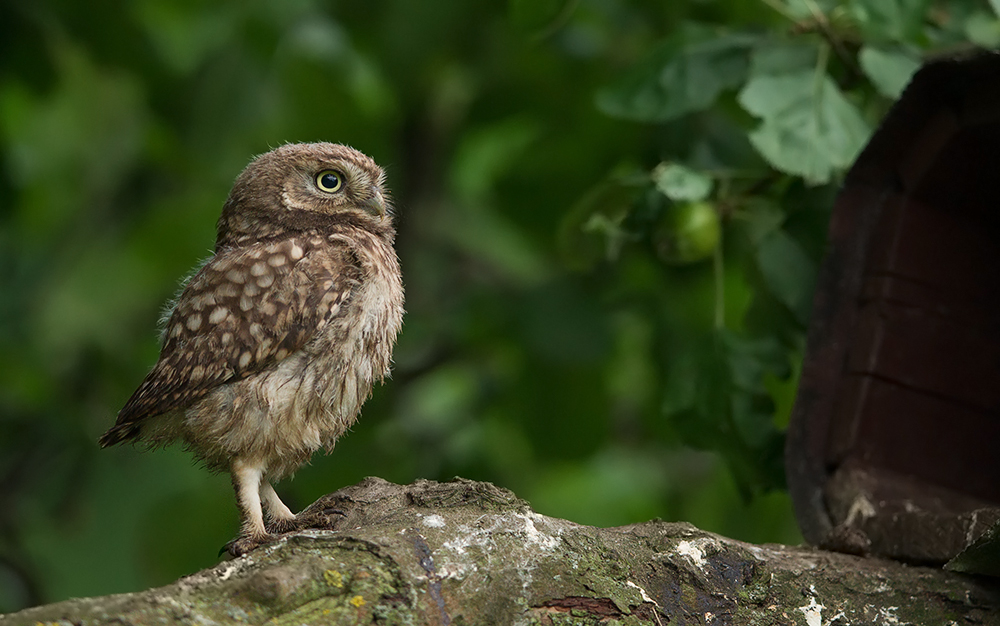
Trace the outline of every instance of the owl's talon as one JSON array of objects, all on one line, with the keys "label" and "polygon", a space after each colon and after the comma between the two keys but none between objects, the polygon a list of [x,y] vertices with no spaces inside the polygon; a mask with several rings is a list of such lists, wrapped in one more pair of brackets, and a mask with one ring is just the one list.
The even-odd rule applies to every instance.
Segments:
[{"label": "owl's talon", "polygon": [[240,557],[263,545],[272,543],[281,537],[272,533],[267,535],[255,537],[244,536],[238,537],[227,543],[220,552],[220,556],[223,552],[227,552],[233,557]]},{"label": "owl's talon", "polygon": [[326,516],[337,515],[347,518],[347,513],[339,508],[330,508],[324,508],[322,511],[322,515]]}]

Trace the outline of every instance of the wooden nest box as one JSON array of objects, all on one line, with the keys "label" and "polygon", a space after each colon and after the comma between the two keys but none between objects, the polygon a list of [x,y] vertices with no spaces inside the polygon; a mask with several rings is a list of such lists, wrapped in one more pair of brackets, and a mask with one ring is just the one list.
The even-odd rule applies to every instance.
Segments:
[{"label": "wooden nest box", "polygon": [[914,562],[942,562],[952,557],[1000,517],[1000,55],[989,53],[966,58],[936,61],[922,67],[846,176],[831,218],[828,251],[819,277],[800,386],[788,433],[786,462],[789,486],[801,529],[810,543],[861,553],[871,553]]}]

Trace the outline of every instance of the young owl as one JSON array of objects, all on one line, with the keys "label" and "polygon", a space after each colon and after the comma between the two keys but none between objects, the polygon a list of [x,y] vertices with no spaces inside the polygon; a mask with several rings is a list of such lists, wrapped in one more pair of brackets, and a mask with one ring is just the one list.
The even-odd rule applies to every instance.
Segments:
[{"label": "young owl", "polygon": [[117,416],[117,423],[100,438],[101,447],[136,440],[153,447],[179,441],[212,471],[230,471],[242,520],[241,535],[227,546],[232,555],[242,554],[282,533],[305,525],[280,501],[271,484],[290,474],[321,447],[329,450],[355,420],[376,379],[380,381],[389,373],[393,346],[403,318],[403,285],[393,242],[395,234],[383,170],[368,156],[339,143],[289,144],[257,157],[237,178],[218,222],[214,256],[188,281],[167,320],[159,360]]}]

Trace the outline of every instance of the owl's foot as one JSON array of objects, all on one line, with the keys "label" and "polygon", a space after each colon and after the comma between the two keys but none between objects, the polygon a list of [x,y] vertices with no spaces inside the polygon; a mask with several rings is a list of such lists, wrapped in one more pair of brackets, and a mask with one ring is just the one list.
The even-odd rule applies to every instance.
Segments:
[{"label": "owl's foot", "polygon": [[300,525],[298,529],[312,528],[333,530],[339,527],[347,516],[347,513],[338,508],[328,507],[318,507],[314,510],[304,511],[295,517]]},{"label": "owl's foot", "polygon": [[291,518],[273,520],[269,520],[266,525],[268,532],[278,534],[283,534],[308,529],[317,529],[332,530],[338,528],[341,523],[346,516],[345,512],[337,508],[327,507],[320,508],[313,506]]},{"label": "owl's foot", "polygon": [[220,552],[220,554],[227,552],[233,557],[240,557],[263,545],[271,543],[278,540],[281,536],[271,533],[267,534],[254,536],[242,535],[227,543]]},{"label": "owl's foot", "polygon": [[292,518],[268,521],[266,525],[267,533],[255,535],[242,535],[229,542],[220,550],[220,554],[227,552],[234,557],[240,557],[263,545],[274,543],[289,533],[307,529],[318,529],[333,530],[346,515],[343,511],[336,509],[322,509],[320,510],[304,512]]}]

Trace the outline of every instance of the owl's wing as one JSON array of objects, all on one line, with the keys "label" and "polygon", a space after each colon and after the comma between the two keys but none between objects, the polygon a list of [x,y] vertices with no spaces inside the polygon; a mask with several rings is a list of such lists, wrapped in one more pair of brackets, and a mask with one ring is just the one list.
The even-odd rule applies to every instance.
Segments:
[{"label": "owl's wing", "polygon": [[261,371],[303,347],[317,331],[339,315],[360,278],[360,270],[353,255],[348,250],[319,240],[293,239],[217,253],[188,283],[167,323],[160,359],[119,413],[116,424],[99,440],[103,447],[138,436],[140,420],[190,405],[218,386]]}]

